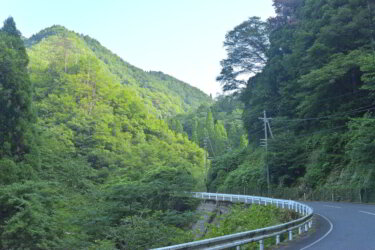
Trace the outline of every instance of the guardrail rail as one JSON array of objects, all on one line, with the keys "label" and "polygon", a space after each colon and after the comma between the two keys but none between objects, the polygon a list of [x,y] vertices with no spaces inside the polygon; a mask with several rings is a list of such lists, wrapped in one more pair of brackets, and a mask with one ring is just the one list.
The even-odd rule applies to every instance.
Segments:
[{"label": "guardrail rail", "polygon": [[274,205],[280,208],[292,210],[302,215],[302,217],[289,222],[277,225],[254,230],[237,233],[208,239],[191,242],[165,247],[158,248],[154,250],[166,250],[189,249],[225,249],[235,247],[239,250],[241,245],[247,244],[253,242],[259,242],[259,249],[264,250],[264,240],[271,237],[275,237],[277,246],[280,242],[280,235],[284,233],[288,233],[288,239],[290,242],[293,238],[293,230],[298,228],[298,233],[300,234],[305,231],[308,231],[312,226],[313,209],[306,205],[296,201],[270,198],[257,196],[240,195],[213,193],[195,192],[197,193],[192,193],[193,197],[206,200],[240,202],[248,204],[270,205]]}]

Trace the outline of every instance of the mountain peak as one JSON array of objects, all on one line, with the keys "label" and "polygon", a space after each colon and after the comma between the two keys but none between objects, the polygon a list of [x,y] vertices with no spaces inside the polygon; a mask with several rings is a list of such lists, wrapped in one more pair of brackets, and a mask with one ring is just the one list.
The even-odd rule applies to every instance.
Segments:
[{"label": "mountain peak", "polygon": [[37,33],[33,35],[29,38],[25,40],[25,45],[26,47],[30,47],[38,43],[45,38],[55,35],[65,35],[70,33],[74,33],[74,32],[69,30],[63,26],[59,25],[53,25],[53,26],[46,28]]},{"label": "mountain peak", "polygon": [[133,89],[155,113],[159,117],[168,117],[193,110],[202,104],[210,103],[212,101],[207,95],[197,88],[190,85],[164,73],[155,71],[147,72],[130,64],[114,53],[102,45],[95,39],[87,35],[79,34],[60,25],[54,25],[50,27],[42,30],[25,41],[26,46],[34,57],[39,58],[44,58],[44,62],[51,60],[48,53],[59,54],[56,58],[63,62],[64,72],[70,72],[68,68],[71,63],[77,64],[80,57],[91,54],[91,61],[94,57],[102,63],[99,64],[105,72],[110,73],[111,77],[120,83],[127,85]]}]

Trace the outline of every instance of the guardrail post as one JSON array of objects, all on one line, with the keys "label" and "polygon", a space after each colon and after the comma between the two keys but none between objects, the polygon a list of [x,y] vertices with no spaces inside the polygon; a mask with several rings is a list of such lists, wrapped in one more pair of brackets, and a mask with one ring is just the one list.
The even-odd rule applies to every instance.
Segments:
[{"label": "guardrail post", "polygon": [[265,241],[261,240],[259,242],[259,248],[260,250],[264,250],[264,242]]},{"label": "guardrail post", "polygon": [[279,245],[280,243],[280,235],[276,235],[276,245]]},{"label": "guardrail post", "polygon": [[[192,197],[200,197],[205,200],[208,199],[220,201],[219,200],[233,201],[237,198],[238,203],[242,197],[242,201],[247,203],[251,200],[252,204],[257,204],[259,201],[259,205],[274,205],[273,203],[275,202],[276,207],[280,207],[288,209],[291,211],[299,212],[303,216],[309,215],[307,220],[307,218],[302,219],[302,224],[298,224],[298,233],[301,234],[308,231],[312,226],[312,216],[313,210],[306,205],[296,202],[289,200],[281,200],[263,197],[251,196],[239,195],[235,195],[208,193],[192,193]],[[287,227],[283,227],[284,231],[274,231],[272,236],[265,235],[261,234],[262,237],[258,237],[259,247],[259,249],[264,250],[264,239],[271,237],[276,237],[276,245],[280,244],[281,235],[286,232],[288,233],[288,240],[291,241],[293,240],[293,229],[290,229],[292,224]],[[213,244],[217,245],[211,245],[212,242],[209,243],[209,247],[214,246],[220,247],[225,246],[222,244],[227,242],[221,242],[221,239]],[[204,247],[208,247],[207,242],[203,242],[199,245],[200,250]],[[237,239],[235,235],[231,235],[230,238],[236,240]],[[236,246],[236,250],[240,250],[242,246]],[[191,246],[190,242],[181,245]],[[160,248],[163,249],[168,249],[166,248]],[[263,238],[261,241],[259,239]],[[229,239],[224,239],[226,241]],[[251,239],[254,240],[255,238]],[[258,200],[258,202],[255,201]],[[295,226],[292,227],[295,228]]]},{"label": "guardrail post", "polygon": [[293,234],[292,230],[290,230],[288,231],[289,241],[292,241],[293,239]]}]

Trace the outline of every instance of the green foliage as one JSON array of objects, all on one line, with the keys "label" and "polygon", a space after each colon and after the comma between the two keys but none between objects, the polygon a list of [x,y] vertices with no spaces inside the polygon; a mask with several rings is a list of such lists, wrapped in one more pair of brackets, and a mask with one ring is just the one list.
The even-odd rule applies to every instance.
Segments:
[{"label": "green foliage", "polygon": [[248,194],[253,192],[260,193],[265,186],[264,175],[265,175],[264,162],[264,153],[259,149],[255,149],[251,147],[231,151],[219,157],[215,158],[212,162],[211,168],[208,175],[208,187],[209,191],[213,192],[236,193]]},{"label": "green foliage", "polygon": [[118,81],[123,84],[132,86],[138,95],[142,97],[143,101],[148,104],[156,116],[165,118],[186,112],[192,111],[202,104],[209,104],[213,101],[208,96],[198,89],[161,72],[153,72],[155,71],[146,72],[127,63],[104,47],[97,41],[87,36],[82,36],[82,37],[87,45],[100,60],[106,64],[111,73],[117,77]]},{"label": "green foliage", "polygon": [[[374,40],[375,6],[373,2],[364,0],[298,1],[273,0],[277,15],[269,19],[259,27],[268,27],[263,39],[268,40],[265,53],[267,60],[255,74],[251,75],[240,94],[240,98],[244,105],[242,119],[248,135],[250,147],[257,147],[264,135],[262,122],[258,120],[264,109],[272,119],[271,123],[274,139],[268,139],[268,153],[263,164],[263,169],[268,165],[270,170],[271,190],[287,187],[307,193],[315,194],[314,190],[321,188],[350,188],[375,192],[374,187],[371,137],[374,126],[371,121],[374,115]],[[254,168],[249,158],[239,156],[238,162],[226,172],[223,163],[228,164],[234,157],[227,153],[228,160],[213,161],[211,181],[213,190],[236,190],[242,192],[235,187],[241,182],[240,176],[252,171],[264,182],[266,176],[261,172],[262,167],[258,165],[258,173]],[[250,21],[246,21],[228,33],[233,35],[233,51],[229,50],[227,64],[223,69],[236,68],[242,70],[236,62],[247,59],[246,51],[254,48],[254,41],[242,39],[246,30],[238,27],[252,28]],[[236,55],[241,56],[230,62],[234,49],[241,50]],[[256,33],[250,33],[249,39],[259,37]],[[257,180],[248,177],[254,186]],[[228,138],[236,133],[229,131]],[[252,193],[259,193],[256,189],[252,189]],[[255,62],[249,61],[250,68]]]},{"label": "green foliage", "polygon": [[276,138],[270,141],[268,159],[267,159],[270,171],[270,175],[272,179],[272,182],[280,186],[290,186],[296,182],[298,177],[305,175],[305,169],[307,154],[300,145],[304,143],[294,138],[290,138],[291,135],[286,133],[280,135]]},{"label": "green foliage", "polygon": [[243,106],[236,95],[227,95],[225,96],[218,96],[212,106],[201,105],[198,109],[191,113],[179,115],[169,121],[170,128],[176,131],[176,121],[180,121],[183,126],[184,132],[191,138],[189,139],[208,151],[209,156],[214,157],[219,156],[229,151],[245,147],[247,145],[247,141],[241,118]]},{"label": "green foliage", "polygon": [[30,129],[30,123],[33,119],[33,113],[31,107],[31,83],[27,71],[27,67],[29,60],[19,32],[16,27],[11,17],[4,22],[4,25],[0,32],[0,118],[1,129],[0,130],[0,157],[9,155],[20,157],[29,150],[27,134]]},{"label": "green foliage", "polygon": [[16,25],[13,18],[11,16],[4,21],[4,24],[1,30],[7,34],[11,36],[20,37],[21,35],[20,31],[18,29],[17,31]]},{"label": "green foliage", "polygon": [[[206,233],[205,238],[209,238],[223,236],[229,234],[257,229],[269,226],[280,224],[295,219],[296,215],[291,212],[282,210],[273,206],[264,206],[254,205],[247,207],[244,205],[233,205],[229,213],[221,215],[218,219],[218,225],[210,224],[208,228],[208,232]],[[249,244],[240,247],[246,249],[258,249],[259,247],[257,243]],[[266,241],[265,246],[273,245],[272,239]]]},{"label": "green foliage", "polygon": [[42,182],[37,183],[33,182],[18,183],[2,187],[0,190],[0,200],[1,202],[0,209],[2,216],[0,220],[1,227],[0,232],[0,244],[3,248],[26,249],[34,249],[32,248],[44,249],[53,248],[57,246],[64,233],[63,229],[59,226],[58,217],[56,213],[56,208],[60,206],[59,201],[59,194],[54,184]]},{"label": "green foliage", "polygon": [[228,58],[221,61],[222,70],[220,74],[216,79],[222,83],[224,91],[237,90],[245,85],[245,81],[240,79],[241,77],[256,73],[260,71],[267,61],[267,56],[266,56],[269,44],[268,39],[268,28],[266,22],[261,21],[259,17],[252,17],[245,21],[226,34],[224,45],[228,54]]},{"label": "green foliage", "polygon": [[373,156],[375,151],[375,135],[374,130],[375,122],[374,118],[372,118],[368,117],[354,119],[350,122],[349,127],[350,129],[348,133],[349,140],[346,146],[346,153],[350,160],[349,166],[353,174],[351,180],[354,183],[358,186],[362,188],[373,188],[375,184],[375,160]]},{"label": "green foliage", "polygon": [[197,119],[194,119],[192,127],[192,130],[191,141],[199,145],[198,130],[198,123]]},{"label": "green foliage", "polygon": [[[137,69],[137,74],[154,80],[146,86],[160,86],[160,91],[142,89],[140,78],[134,78],[133,85],[121,83],[121,78],[127,75],[127,64],[99,45],[60,26],[55,26],[42,31],[26,41],[28,55],[19,36],[10,35],[0,30],[0,55],[1,83],[0,96],[3,103],[0,115],[3,121],[0,167],[0,214],[0,248],[13,249],[136,249],[143,249],[192,240],[191,234],[185,230],[196,218],[195,213],[196,201],[186,197],[184,192],[202,190],[204,186],[203,177],[204,151],[183,134],[182,124],[176,119],[176,133],[168,128],[167,123],[159,118],[189,109],[201,101],[209,99],[206,95],[162,74],[146,73]],[[195,100],[187,98],[185,104],[181,104],[179,97],[167,97],[165,83],[178,85],[173,90],[188,95],[194,93]],[[155,98],[165,97],[167,105],[156,107],[143,93],[153,94]],[[33,106],[38,118],[32,126],[33,117],[30,106],[33,92]],[[13,93],[19,104],[9,101],[9,93]],[[7,22],[6,30],[12,30],[11,21]],[[112,64],[104,58],[115,60]],[[31,60],[27,69],[28,56]],[[98,51],[94,51],[94,44]]]}]

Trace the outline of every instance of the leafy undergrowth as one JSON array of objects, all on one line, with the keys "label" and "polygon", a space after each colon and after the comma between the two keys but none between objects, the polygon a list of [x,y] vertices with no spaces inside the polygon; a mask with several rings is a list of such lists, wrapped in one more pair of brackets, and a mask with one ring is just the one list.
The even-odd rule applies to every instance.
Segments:
[{"label": "leafy undergrowth", "polygon": [[[240,232],[262,228],[287,222],[296,219],[299,215],[293,211],[285,210],[272,206],[265,206],[255,205],[249,206],[242,204],[235,204],[229,213],[220,215],[218,218],[218,223],[208,225],[208,229],[204,238],[210,238],[217,237]],[[241,249],[258,249],[258,243],[252,243],[241,247]],[[266,247],[274,244],[275,240],[272,238],[265,240],[265,245]]]}]

